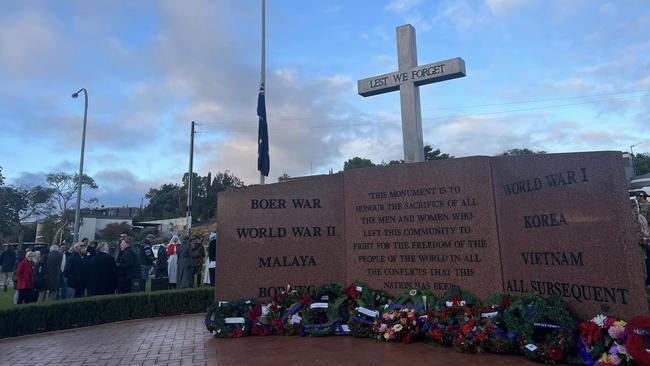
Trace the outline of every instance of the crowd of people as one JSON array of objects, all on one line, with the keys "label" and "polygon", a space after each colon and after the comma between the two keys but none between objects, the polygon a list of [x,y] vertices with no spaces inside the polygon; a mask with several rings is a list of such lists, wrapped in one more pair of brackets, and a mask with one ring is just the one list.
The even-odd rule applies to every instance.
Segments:
[{"label": "crowd of people", "polygon": [[157,239],[150,233],[142,242],[134,243],[127,233],[122,233],[116,246],[111,249],[107,243],[89,242],[86,237],[66,250],[65,246],[52,245],[47,253],[43,254],[38,250],[27,250],[22,259],[10,245],[0,256],[0,264],[1,272],[4,276],[4,291],[8,290],[9,279],[13,277],[15,290],[14,303],[19,304],[59,299],[80,298],[78,297],[127,293],[135,291],[144,291],[153,271],[153,280],[169,289],[197,287],[206,284],[214,286],[215,281],[216,233],[210,233],[207,255],[202,238],[185,236],[181,241],[177,235],[173,235],[167,246],[160,244],[155,255],[152,243]]}]

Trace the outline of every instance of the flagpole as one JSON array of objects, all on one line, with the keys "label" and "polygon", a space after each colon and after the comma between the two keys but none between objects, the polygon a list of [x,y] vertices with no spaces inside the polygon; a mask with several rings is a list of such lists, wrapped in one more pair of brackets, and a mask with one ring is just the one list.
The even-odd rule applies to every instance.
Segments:
[{"label": "flagpole", "polygon": [[[262,0],[262,34],[261,57],[261,84],[264,85],[266,91],[265,78],[265,0]],[[260,170],[260,183],[261,185],[265,184],[265,177]]]}]

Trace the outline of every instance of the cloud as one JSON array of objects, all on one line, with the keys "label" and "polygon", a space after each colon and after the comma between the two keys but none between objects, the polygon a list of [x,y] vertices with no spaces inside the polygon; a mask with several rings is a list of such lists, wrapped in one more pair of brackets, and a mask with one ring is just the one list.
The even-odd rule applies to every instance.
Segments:
[{"label": "cloud", "polygon": [[404,12],[409,10],[415,7],[421,3],[421,0],[392,0],[389,4],[385,6],[385,9],[388,10],[395,12]]},{"label": "cloud", "polygon": [[135,176],[131,171],[124,169],[104,169],[95,173],[93,176],[98,186],[98,190],[86,193],[90,197],[95,197],[99,200],[98,205],[111,206],[122,206],[126,205],[133,206],[139,206],[141,199],[148,190],[152,187],[157,187],[169,181],[162,179],[141,179]]},{"label": "cloud", "polygon": [[468,1],[464,0],[446,0],[438,3],[438,7],[432,20],[433,23],[442,25],[451,24],[459,28],[467,28],[483,24],[487,21],[487,16],[475,5],[470,4]]},{"label": "cloud", "polygon": [[42,11],[29,9],[21,11],[13,16],[0,19],[0,76],[4,73],[19,76],[47,75],[65,68],[70,61],[70,49],[64,41],[64,36],[57,30],[61,27],[54,19]]},{"label": "cloud", "polygon": [[485,0],[485,4],[490,11],[494,14],[499,16],[513,13],[520,9],[530,5],[537,1],[533,0]]}]

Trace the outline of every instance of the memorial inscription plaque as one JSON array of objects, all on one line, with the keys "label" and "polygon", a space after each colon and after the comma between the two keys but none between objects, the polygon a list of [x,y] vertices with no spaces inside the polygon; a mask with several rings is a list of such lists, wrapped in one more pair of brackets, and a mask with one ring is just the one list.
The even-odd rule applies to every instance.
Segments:
[{"label": "memorial inscription plaque", "polygon": [[620,152],[594,152],[493,158],[492,164],[505,291],[517,293],[539,292],[544,295],[561,295],[579,316],[585,319],[599,313],[614,314],[628,319],[635,315],[647,314],[648,310],[644,284],[645,277],[641,249],[633,242],[631,212]]},{"label": "memorial inscription plaque", "polygon": [[304,178],[276,184],[248,187],[229,192],[220,192],[218,198],[218,233],[215,298],[222,300],[250,297],[268,298],[276,294],[289,284],[297,288],[306,290],[329,282],[346,283],[343,214],[343,174]]},{"label": "memorial inscription plaque", "polygon": [[495,292],[556,294],[564,298],[576,314],[585,319],[601,313],[627,318],[648,312],[642,249],[633,241],[631,209],[628,200],[621,152],[589,152],[508,157],[471,157],[352,170],[339,174],[301,178],[282,183],[248,187],[229,192],[220,192],[218,198],[218,235],[215,299],[226,300],[248,297],[268,298],[278,293],[288,284],[305,290],[331,282],[343,284],[357,280],[398,295],[408,288],[426,288],[438,295],[456,284],[484,299]]},{"label": "memorial inscription plaque", "polygon": [[426,288],[438,295],[455,285],[467,289],[482,297],[502,290],[499,254],[489,161],[489,157],[473,157],[376,168],[345,171],[346,232],[348,280],[360,279],[372,287],[383,289],[392,294],[398,294],[409,288]]}]

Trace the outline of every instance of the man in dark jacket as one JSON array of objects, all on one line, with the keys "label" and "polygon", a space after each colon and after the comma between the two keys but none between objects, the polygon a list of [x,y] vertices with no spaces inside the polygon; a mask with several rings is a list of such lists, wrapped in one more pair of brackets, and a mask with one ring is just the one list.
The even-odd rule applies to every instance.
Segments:
[{"label": "man in dark jacket", "polygon": [[157,254],[156,265],[155,278],[164,278],[168,277],[168,265],[167,250],[166,246],[161,244],[158,248]]},{"label": "man in dark jacket", "polygon": [[46,288],[49,297],[53,299],[57,297],[58,291],[61,286],[61,273],[62,275],[61,267],[63,256],[59,250],[59,245],[52,245],[46,259],[44,273]]},{"label": "man in dark jacket", "polygon": [[120,251],[116,262],[117,268],[117,293],[129,293],[132,289],[132,281],[135,279],[140,279],[141,275],[139,263],[133,250],[130,249],[129,241],[123,240],[120,244]]},{"label": "man in dark jacket", "polygon": [[8,286],[8,281],[12,276],[14,269],[16,265],[16,254],[15,250],[12,246],[8,246],[6,250],[0,254],[0,267],[2,267],[2,272],[4,275],[4,290],[6,293]]},{"label": "man in dark jacket", "polygon": [[84,297],[87,284],[88,266],[88,260],[85,255],[86,247],[81,241],[73,245],[73,251],[67,259],[66,262],[66,268],[64,272],[64,275],[67,281],[67,287],[74,289],[74,297],[77,298]]},{"label": "man in dark jacket", "polygon": [[106,243],[102,243],[97,246],[97,250],[95,255],[92,259],[89,273],[88,284],[88,296],[115,294],[117,275],[116,273],[117,269],[115,260],[109,253],[109,248]]},{"label": "man in dark jacket", "polygon": [[139,252],[140,250],[139,260],[141,271],[141,276],[144,285],[143,288],[144,289],[153,265],[153,261],[155,258],[151,244],[152,246],[151,240],[155,239],[154,235],[148,234],[144,241],[140,245]]}]

